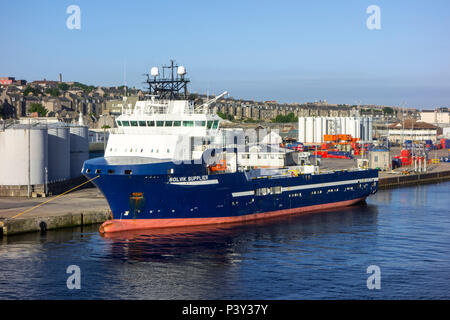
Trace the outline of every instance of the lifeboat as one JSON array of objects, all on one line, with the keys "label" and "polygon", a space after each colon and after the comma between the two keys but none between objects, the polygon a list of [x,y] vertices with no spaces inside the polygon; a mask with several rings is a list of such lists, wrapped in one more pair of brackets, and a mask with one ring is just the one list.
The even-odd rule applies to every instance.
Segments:
[{"label": "lifeboat", "polygon": [[226,171],[227,167],[226,162],[225,160],[221,160],[220,162],[215,165],[211,166],[209,166],[209,170],[213,172],[224,171]]}]

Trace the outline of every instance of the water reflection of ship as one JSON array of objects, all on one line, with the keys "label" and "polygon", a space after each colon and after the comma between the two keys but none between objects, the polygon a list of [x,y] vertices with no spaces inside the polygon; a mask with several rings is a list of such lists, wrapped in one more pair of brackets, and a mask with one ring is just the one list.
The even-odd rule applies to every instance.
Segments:
[{"label": "water reflection of ship", "polygon": [[203,226],[141,230],[114,233],[101,235],[106,241],[110,241],[112,258],[117,258],[125,260],[152,261],[169,261],[189,258],[199,254],[205,257],[224,262],[233,263],[240,254],[246,251],[245,247],[254,244],[255,241],[266,240],[273,242],[285,243],[293,241],[301,241],[308,238],[339,233],[350,226],[359,226],[359,231],[377,233],[377,206],[362,204],[344,208],[338,208],[317,213],[308,213],[300,215],[274,218],[267,221],[251,221],[244,223],[234,224],[223,226]]}]

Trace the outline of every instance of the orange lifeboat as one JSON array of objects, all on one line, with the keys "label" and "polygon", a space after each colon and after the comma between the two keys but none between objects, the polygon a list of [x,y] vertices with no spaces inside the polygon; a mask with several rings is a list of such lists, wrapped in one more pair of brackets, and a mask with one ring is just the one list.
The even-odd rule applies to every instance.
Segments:
[{"label": "orange lifeboat", "polygon": [[226,162],[225,160],[221,160],[220,162],[213,166],[209,166],[210,171],[214,172],[221,171],[225,171],[227,168]]}]

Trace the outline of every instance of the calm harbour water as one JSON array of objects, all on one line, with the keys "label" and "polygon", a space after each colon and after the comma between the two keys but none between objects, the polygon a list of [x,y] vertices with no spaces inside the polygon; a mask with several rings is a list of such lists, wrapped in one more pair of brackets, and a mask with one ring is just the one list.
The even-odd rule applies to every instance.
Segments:
[{"label": "calm harbour water", "polygon": [[[0,240],[0,299],[450,299],[450,182],[438,184],[382,190],[368,199],[366,204],[340,209],[234,226],[152,231],[121,235],[111,238],[102,237],[97,233],[98,226],[48,232],[44,235],[32,234],[13,236]],[[69,290],[65,284],[70,275],[65,272],[69,265],[78,265],[81,270],[81,290]],[[366,283],[369,276],[366,271],[371,264],[381,268],[381,290],[368,290]]]}]

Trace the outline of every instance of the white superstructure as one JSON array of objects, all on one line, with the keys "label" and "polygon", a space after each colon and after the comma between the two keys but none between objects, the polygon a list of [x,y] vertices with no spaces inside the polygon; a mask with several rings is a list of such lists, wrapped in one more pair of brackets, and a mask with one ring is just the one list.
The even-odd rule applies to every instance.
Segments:
[{"label": "white superstructure", "polygon": [[214,138],[218,136],[220,118],[208,112],[208,104],[222,97],[225,93],[196,108],[193,102],[186,100],[158,100],[153,96],[150,100],[137,101],[133,109],[128,105],[122,109],[122,114],[116,119],[117,129],[111,132],[105,153],[105,157],[118,156],[148,157],[162,159],[169,159],[188,160],[200,158],[205,147],[219,141]]}]

